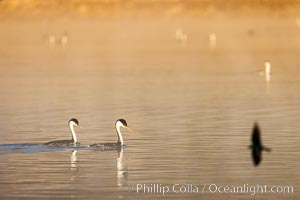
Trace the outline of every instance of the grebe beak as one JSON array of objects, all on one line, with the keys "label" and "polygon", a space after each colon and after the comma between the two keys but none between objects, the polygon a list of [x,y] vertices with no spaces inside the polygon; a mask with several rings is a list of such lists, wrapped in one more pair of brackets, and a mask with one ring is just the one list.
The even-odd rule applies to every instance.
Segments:
[{"label": "grebe beak", "polygon": [[129,130],[130,133],[134,133],[133,132],[129,127],[125,126],[123,127],[126,128],[128,130]]}]

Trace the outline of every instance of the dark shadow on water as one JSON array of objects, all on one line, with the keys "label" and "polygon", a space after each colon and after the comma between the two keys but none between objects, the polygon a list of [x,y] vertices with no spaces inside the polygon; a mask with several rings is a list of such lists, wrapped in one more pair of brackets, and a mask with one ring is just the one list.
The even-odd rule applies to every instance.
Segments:
[{"label": "dark shadow on water", "polygon": [[270,152],[271,150],[271,149],[262,145],[261,138],[261,132],[258,123],[255,123],[252,132],[252,143],[249,147],[251,150],[252,154],[252,158],[254,166],[258,166],[260,163],[262,159],[262,153],[263,151]]}]

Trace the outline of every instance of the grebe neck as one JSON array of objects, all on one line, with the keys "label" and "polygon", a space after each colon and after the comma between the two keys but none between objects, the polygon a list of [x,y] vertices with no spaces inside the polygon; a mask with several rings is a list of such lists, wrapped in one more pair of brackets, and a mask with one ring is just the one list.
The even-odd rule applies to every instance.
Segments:
[{"label": "grebe neck", "polygon": [[74,128],[74,124],[75,126],[74,122],[70,122],[69,127],[72,134],[72,138],[75,144],[76,142],[77,144],[77,139],[76,134]]},{"label": "grebe neck", "polygon": [[116,124],[116,129],[118,137],[118,143],[122,145],[124,144],[122,135],[121,130],[120,130],[123,125],[122,123],[118,121]]}]

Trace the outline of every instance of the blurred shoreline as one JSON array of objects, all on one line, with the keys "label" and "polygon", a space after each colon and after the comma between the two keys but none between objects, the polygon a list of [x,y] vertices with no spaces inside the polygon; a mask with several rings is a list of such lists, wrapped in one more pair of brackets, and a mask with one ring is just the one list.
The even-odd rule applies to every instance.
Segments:
[{"label": "blurred shoreline", "polygon": [[174,17],[183,15],[200,16],[205,16],[220,15],[224,14],[229,15],[237,15],[241,16],[256,15],[291,16],[295,16],[299,15],[300,1],[290,0],[207,0],[125,0],[65,0],[53,0],[49,1],[41,0],[0,0],[0,17],[24,17],[51,16],[90,17],[125,16],[159,16]]}]

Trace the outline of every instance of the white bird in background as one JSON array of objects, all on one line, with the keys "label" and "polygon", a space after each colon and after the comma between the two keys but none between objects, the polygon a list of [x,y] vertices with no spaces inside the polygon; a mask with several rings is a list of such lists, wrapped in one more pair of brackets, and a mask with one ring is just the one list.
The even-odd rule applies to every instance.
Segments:
[{"label": "white bird in background", "polygon": [[266,76],[270,76],[271,74],[271,65],[270,61],[266,60],[264,63],[265,67],[265,74]]},{"label": "white bird in background", "polygon": [[213,49],[211,50],[215,49],[217,40],[216,35],[215,33],[210,33],[209,36],[209,43],[210,49]]},{"label": "white bird in background", "polygon": [[271,65],[270,61],[265,61],[265,78],[266,82],[270,82],[271,80]]},{"label": "white bird in background", "polygon": [[56,42],[57,39],[55,35],[52,34],[48,36],[48,42],[50,46],[54,46]]},{"label": "white bird in background", "polygon": [[68,34],[66,33],[64,33],[60,38],[60,43],[64,48],[66,46],[69,40]]},{"label": "white bird in background", "polygon": [[176,40],[180,42],[185,43],[187,41],[188,37],[186,33],[184,33],[184,32],[181,28],[177,28],[179,29],[176,29],[175,36]]},{"label": "white bird in background", "polygon": [[51,34],[47,35],[47,41],[50,47],[55,47],[53,46],[59,45],[63,47],[66,47],[69,41],[69,37],[67,33],[63,33],[61,36],[53,34]]},{"label": "white bird in background", "polygon": [[299,17],[295,19],[296,23],[297,26],[300,27],[300,17]]},{"label": "white bird in background", "polygon": [[266,82],[270,82],[271,78],[271,64],[269,60],[266,60],[264,63],[264,70],[259,71],[259,75],[261,76],[265,76],[265,78]]}]

